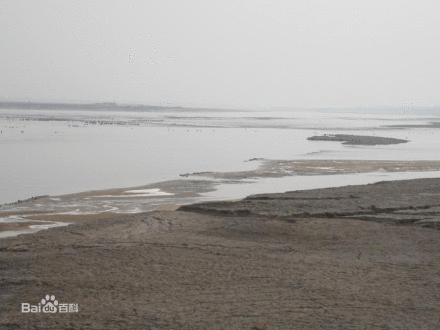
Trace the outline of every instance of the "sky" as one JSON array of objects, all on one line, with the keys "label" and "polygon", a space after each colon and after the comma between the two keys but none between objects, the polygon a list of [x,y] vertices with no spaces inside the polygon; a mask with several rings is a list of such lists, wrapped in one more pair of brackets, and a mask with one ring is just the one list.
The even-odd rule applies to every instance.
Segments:
[{"label": "sky", "polygon": [[407,0],[392,1],[278,0],[271,1],[207,0],[149,0],[101,1],[65,0],[47,1],[1,0],[0,5],[0,100],[67,102],[115,102],[178,106],[251,108],[290,107],[300,108],[333,107],[377,107],[440,106],[440,0],[411,1]]}]

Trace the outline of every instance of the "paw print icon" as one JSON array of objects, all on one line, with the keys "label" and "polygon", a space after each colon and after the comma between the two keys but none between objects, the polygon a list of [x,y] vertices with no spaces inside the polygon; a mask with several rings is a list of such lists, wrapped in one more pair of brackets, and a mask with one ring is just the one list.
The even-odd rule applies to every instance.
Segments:
[{"label": "paw print icon", "polygon": [[56,313],[57,311],[58,302],[53,294],[52,296],[46,295],[45,299],[43,299],[42,298],[41,303],[43,306],[42,311],[45,313]]}]

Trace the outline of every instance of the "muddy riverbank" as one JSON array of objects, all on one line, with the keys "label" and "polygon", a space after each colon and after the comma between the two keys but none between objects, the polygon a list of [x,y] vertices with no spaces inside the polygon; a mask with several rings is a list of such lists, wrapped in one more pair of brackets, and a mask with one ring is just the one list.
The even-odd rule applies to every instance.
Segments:
[{"label": "muddy riverbank", "polygon": [[[413,329],[439,328],[440,249],[438,224],[440,219],[440,179],[421,179],[286,193],[254,195],[239,201],[202,203],[183,207],[176,211],[159,211],[109,218],[91,219],[67,226],[0,240],[0,324],[3,329],[99,329],[122,328],[165,329]],[[47,295],[54,295],[59,302],[78,304],[78,313],[21,313],[22,302],[37,305]]]}]

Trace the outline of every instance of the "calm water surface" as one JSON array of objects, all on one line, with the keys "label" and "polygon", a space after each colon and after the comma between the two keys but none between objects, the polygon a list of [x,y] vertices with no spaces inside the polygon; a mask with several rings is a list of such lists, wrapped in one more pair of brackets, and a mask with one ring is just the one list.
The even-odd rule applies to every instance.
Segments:
[{"label": "calm water surface", "polygon": [[[258,162],[245,162],[252,158],[283,159],[349,159],[384,160],[440,160],[440,129],[421,128],[389,129],[388,125],[424,124],[433,121],[440,121],[440,116],[408,116],[328,113],[291,111],[152,111],[145,112],[40,110],[0,110],[0,167],[0,204],[7,203],[40,195],[58,195],[91,190],[140,186],[161,181],[179,179],[181,174],[208,171],[236,171],[256,168]],[[385,136],[412,140],[405,144],[385,146],[345,146],[337,142],[307,141],[308,136],[334,133]],[[218,189],[242,189],[240,196],[243,192],[256,193],[265,186],[245,185],[241,188],[233,187]],[[288,190],[290,179],[270,184],[279,187],[270,190],[283,191]],[[326,179],[315,177],[311,179],[318,183],[312,186],[325,186]],[[346,180],[340,175],[331,179],[333,186]]]}]

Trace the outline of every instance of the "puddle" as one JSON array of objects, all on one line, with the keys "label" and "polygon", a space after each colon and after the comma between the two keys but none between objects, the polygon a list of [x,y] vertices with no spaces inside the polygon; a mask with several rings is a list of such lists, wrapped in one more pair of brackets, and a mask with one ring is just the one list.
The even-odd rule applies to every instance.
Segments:
[{"label": "puddle", "polygon": [[[70,223],[52,221],[44,220],[35,220],[29,219],[23,216],[11,216],[4,218],[0,218],[0,223],[37,223],[35,224],[30,224],[25,228],[21,230],[12,230],[0,231],[0,238],[3,238],[15,236],[23,234],[30,234],[35,233],[39,231],[51,228],[59,227],[64,226],[68,226]],[[31,214],[27,216],[32,216]],[[37,224],[42,223],[44,224]]]}]

